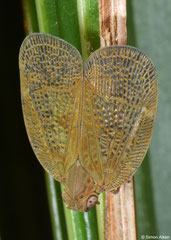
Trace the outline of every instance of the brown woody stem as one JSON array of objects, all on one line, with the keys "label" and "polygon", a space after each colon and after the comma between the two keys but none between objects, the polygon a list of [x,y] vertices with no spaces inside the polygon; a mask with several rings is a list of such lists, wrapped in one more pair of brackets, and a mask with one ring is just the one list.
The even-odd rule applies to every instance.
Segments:
[{"label": "brown woody stem", "polygon": [[[134,186],[133,179],[132,179],[124,185],[121,186],[119,192],[115,194],[108,192],[106,198],[106,208],[105,225],[106,223],[105,230],[105,239],[110,240],[136,240],[136,226],[134,194]],[[127,38],[126,15],[126,0],[99,0],[100,24],[100,35],[101,47],[112,45],[127,45]]]},{"label": "brown woody stem", "polygon": [[100,21],[100,33],[101,47],[112,45],[126,45],[127,41],[127,37],[126,16],[126,0],[99,0]]}]

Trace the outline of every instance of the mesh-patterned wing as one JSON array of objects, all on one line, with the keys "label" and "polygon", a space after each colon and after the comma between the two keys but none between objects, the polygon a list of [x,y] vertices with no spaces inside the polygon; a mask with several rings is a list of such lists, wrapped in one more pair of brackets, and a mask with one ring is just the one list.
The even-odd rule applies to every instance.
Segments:
[{"label": "mesh-patterned wing", "polygon": [[26,38],[21,47],[20,52],[19,59],[21,82],[22,105],[23,109],[25,122],[29,138],[34,151],[41,164],[54,178],[60,181],[64,181],[66,177],[66,172],[76,159],[79,134],[79,114],[82,74],[82,60],[78,51],[72,46],[66,42],[60,39],[47,34],[32,34]]},{"label": "mesh-patterned wing", "polygon": [[157,99],[157,78],[153,63],[146,55],[137,49],[127,46],[111,46],[97,50],[91,55],[87,61],[85,69],[84,90],[83,115],[82,122],[82,154],[81,163],[94,178],[98,184],[110,190],[119,186],[129,178],[134,173],[141,163],[147,150],[151,137],[156,113]]}]

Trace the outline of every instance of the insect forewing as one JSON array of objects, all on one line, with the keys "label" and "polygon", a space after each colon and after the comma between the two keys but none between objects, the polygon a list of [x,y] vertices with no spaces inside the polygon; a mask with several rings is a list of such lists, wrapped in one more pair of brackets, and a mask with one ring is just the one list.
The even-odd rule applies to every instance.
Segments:
[{"label": "insect forewing", "polygon": [[80,54],[73,46],[62,40],[47,34],[32,34],[26,38],[21,47],[19,57],[21,84],[22,104],[25,122],[30,141],[36,155],[43,167],[56,179],[60,181],[64,181],[66,176],[66,172],[76,159],[76,155],[79,138],[79,112],[82,76],[82,60]]},{"label": "insect forewing", "polygon": [[86,62],[85,71],[83,107],[82,128],[82,156],[81,163],[94,178],[99,185],[103,185],[105,189],[110,190],[119,186],[131,176],[132,176],[141,163],[147,150],[151,137],[156,113],[157,99],[157,78],[153,63],[146,55],[137,49],[127,46],[112,46],[100,49],[93,53]]}]

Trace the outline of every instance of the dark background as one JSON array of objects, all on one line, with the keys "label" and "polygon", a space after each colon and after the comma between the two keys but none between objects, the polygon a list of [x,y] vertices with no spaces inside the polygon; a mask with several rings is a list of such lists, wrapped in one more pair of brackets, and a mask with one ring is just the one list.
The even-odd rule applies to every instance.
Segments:
[{"label": "dark background", "polygon": [[52,239],[51,232],[51,226],[45,189],[43,169],[35,158],[33,151],[32,151],[27,137],[23,119],[20,98],[20,85],[18,65],[18,55],[20,46],[25,36],[24,32],[22,11],[20,1],[1,1],[0,28],[0,62],[1,70],[0,79],[0,97],[1,141],[1,184],[0,195],[1,203],[0,207],[1,229],[1,235],[2,240],[10,239],[27,240]]}]

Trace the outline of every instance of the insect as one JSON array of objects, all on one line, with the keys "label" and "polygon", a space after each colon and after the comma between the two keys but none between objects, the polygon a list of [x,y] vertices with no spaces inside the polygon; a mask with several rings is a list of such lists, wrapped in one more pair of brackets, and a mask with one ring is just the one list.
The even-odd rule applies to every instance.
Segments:
[{"label": "insect", "polygon": [[68,208],[79,211],[89,211],[98,201],[98,194],[104,191],[114,191],[132,176],[140,165],[148,148],[153,129],[157,105],[157,75],[154,65],[147,55],[135,48],[127,46],[110,46],[96,50],[87,60],[84,67],[80,53],[72,45],[61,39],[47,34],[36,33],[26,37],[20,49],[19,59],[22,105],[25,123],[29,139],[36,156],[46,171],[54,178],[64,184],[63,198]]}]

